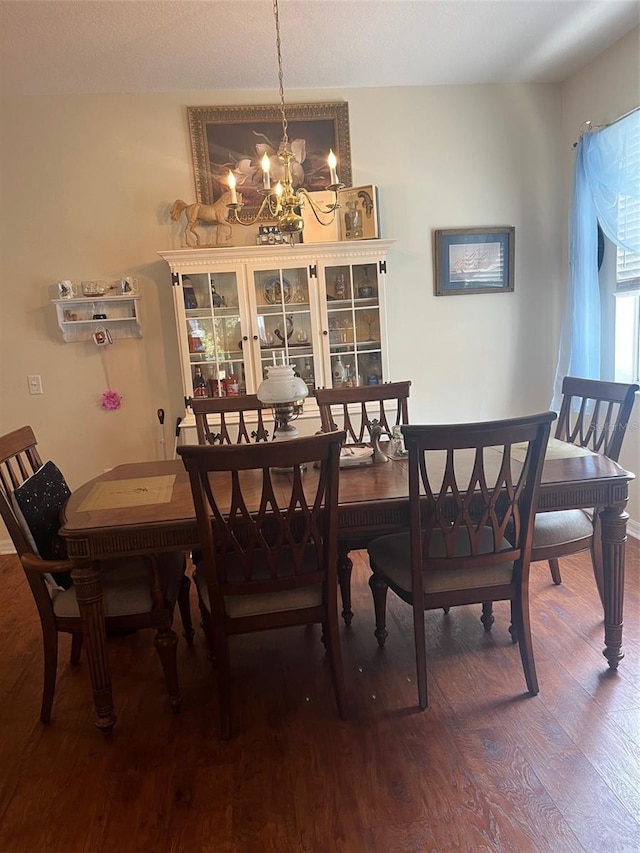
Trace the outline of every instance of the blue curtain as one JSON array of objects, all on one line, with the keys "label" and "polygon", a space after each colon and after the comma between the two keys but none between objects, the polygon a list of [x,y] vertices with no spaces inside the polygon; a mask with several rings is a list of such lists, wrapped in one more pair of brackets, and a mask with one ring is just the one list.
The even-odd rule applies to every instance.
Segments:
[{"label": "blue curtain", "polygon": [[584,133],[577,145],[569,224],[569,276],[552,405],[556,411],[560,408],[562,382],[565,375],[600,379],[600,340],[601,334],[600,301],[597,256],[597,229],[599,223],[604,233],[613,243],[633,252],[640,253],[640,235],[635,236],[632,243],[621,238],[620,217],[624,217],[627,203],[640,200],[640,163],[637,158],[637,145],[640,138],[640,109],[603,129]]}]

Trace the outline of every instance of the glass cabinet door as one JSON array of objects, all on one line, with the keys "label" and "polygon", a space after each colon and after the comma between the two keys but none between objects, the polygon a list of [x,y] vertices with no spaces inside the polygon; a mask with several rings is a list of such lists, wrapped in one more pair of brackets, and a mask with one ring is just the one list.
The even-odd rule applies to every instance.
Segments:
[{"label": "glass cabinet door", "polygon": [[316,377],[320,374],[312,342],[317,339],[317,322],[316,311],[312,311],[312,298],[307,267],[260,269],[253,272],[256,313],[256,360],[259,365],[257,381],[266,378],[266,366],[287,363],[293,365],[295,372],[305,381],[311,392],[316,386]]},{"label": "glass cabinet door", "polygon": [[192,384],[192,392],[194,397],[221,396],[233,396],[246,393],[245,357],[242,350],[243,336],[241,328],[238,282],[235,272],[181,274],[181,280],[185,311],[186,333]]},{"label": "glass cabinet door", "polygon": [[377,261],[358,264],[325,267],[326,303],[329,346],[329,357],[332,387],[352,387],[378,384],[384,382],[383,369],[379,279]]}]

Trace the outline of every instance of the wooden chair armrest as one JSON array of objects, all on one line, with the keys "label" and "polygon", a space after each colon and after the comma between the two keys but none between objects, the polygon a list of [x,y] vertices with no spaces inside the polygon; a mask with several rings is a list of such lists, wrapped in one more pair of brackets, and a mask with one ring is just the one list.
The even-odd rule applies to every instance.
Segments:
[{"label": "wooden chair armrest", "polygon": [[21,555],[20,558],[22,564],[25,569],[35,571],[42,573],[65,572],[73,570],[73,563],[69,560],[45,560],[29,552]]}]

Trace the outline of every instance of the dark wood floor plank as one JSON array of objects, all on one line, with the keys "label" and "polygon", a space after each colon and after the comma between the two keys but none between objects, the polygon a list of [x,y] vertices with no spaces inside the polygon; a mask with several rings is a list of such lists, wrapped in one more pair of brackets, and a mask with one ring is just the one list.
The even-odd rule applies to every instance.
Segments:
[{"label": "dark wood floor plank", "polygon": [[625,657],[617,674],[609,674],[602,654],[602,617],[586,554],[562,560],[563,586],[553,586],[543,565],[532,570],[532,625],[541,692],[527,699],[518,650],[510,641],[508,607],[498,602],[493,632],[484,633],[476,606],[426,614],[430,708],[418,711],[410,608],[389,595],[389,637],[384,652],[376,644],[366,554],[354,554],[354,623],[340,630],[352,717],[344,723],[337,715],[328,666],[317,627],[238,638],[233,644],[235,739],[219,741],[215,679],[200,635],[193,650],[181,641],[178,654],[184,711],[176,716],[168,711],[152,631],[108,640],[118,720],[113,737],[105,739],[94,729],[87,668],[68,665],[69,640],[61,641],[58,684],[52,722],[43,727],[38,720],[42,674],[40,630],[35,609],[15,557],[0,557],[0,582],[12,592],[0,618],[3,664],[0,668],[0,849],[9,853],[97,853],[145,849],[154,853],[326,853],[404,853],[445,852],[596,853],[633,851],[640,846],[640,684],[639,543],[628,542]]}]

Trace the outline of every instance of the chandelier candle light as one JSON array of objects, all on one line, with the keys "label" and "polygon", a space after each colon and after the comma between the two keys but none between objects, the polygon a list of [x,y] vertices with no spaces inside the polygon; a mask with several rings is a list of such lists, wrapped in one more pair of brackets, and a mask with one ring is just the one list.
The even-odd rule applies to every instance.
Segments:
[{"label": "chandelier candle light", "polygon": [[[262,159],[263,185],[260,191],[264,198],[256,215],[249,223],[240,219],[238,212],[242,205],[238,202],[236,177],[230,169],[228,176],[228,184],[231,196],[231,202],[228,206],[232,220],[242,225],[252,226],[261,218],[272,218],[277,220],[280,232],[290,235],[293,243],[293,235],[302,232],[304,224],[300,209],[307,203],[319,223],[326,227],[333,223],[338,206],[338,191],[345,186],[339,182],[337,171],[337,158],[331,149],[327,161],[330,173],[330,185],[326,188],[334,193],[334,201],[326,206],[318,204],[304,187],[294,188],[290,162],[294,159],[289,143],[284,93],[278,0],[273,0],[273,9],[275,24],[281,118],[282,122],[282,138],[277,157],[283,162],[283,177],[272,189],[269,158],[265,152]],[[330,216],[329,221],[324,221],[321,216]]]}]

